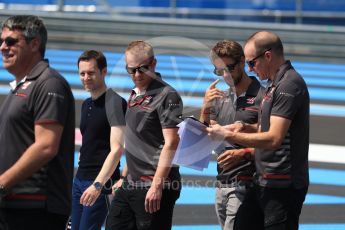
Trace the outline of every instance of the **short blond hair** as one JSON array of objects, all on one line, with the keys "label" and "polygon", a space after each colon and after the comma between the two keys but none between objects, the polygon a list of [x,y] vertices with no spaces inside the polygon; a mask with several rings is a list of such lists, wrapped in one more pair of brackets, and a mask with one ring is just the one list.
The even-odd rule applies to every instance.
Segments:
[{"label": "short blond hair", "polygon": [[142,40],[134,40],[136,41],[131,41],[128,45],[125,51],[126,55],[129,53],[136,55],[144,55],[148,57],[149,58],[154,57],[154,53],[153,48],[150,44]]}]

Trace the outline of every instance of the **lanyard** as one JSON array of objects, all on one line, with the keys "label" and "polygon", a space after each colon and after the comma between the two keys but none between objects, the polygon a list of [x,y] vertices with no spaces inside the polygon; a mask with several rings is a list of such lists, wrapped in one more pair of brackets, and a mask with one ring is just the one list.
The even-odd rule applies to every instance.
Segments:
[{"label": "lanyard", "polygon": [[136,96],[136,93],[132,91],[132,92],[129,98],[128,102],[128,106],[129,108],[139,105],[143,103],[144,100],[148,98],[148,95],[145,94],[143,95]]}]

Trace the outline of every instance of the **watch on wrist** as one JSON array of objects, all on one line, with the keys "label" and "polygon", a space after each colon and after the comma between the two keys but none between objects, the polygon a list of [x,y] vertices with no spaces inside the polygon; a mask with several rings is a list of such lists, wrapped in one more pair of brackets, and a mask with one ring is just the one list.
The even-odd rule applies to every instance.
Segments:
[{"label": "watch on wrist", "polygon": [[241,130],[243,130],[245,127],[245,122],[241,121],[242,120],[238,120],[233,123],[235,124],[241,124],[242,126]]},{"label": "watch on wrist", "polygon": [[93,185],[96,189],[97,190],[99,191],[102,190],[103,186],[103,184],[99,182],[94,182]]},{"label": "watch on wrist", "polygon": [[7,191],[4,185],[2,184],[0,184],[0,197],[4,197],[6,195]]}]

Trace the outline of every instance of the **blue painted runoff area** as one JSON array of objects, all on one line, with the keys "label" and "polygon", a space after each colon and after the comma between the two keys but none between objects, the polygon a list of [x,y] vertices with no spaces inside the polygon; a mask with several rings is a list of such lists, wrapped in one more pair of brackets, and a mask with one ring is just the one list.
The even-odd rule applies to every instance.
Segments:
[{"label": "blue painted runoff area", "polygon": [[[158,63],[157,70],[161,72],[164,80],[165,80],[183,94],[188,95],[195,93],[199,93],[203,94],[212,81],[218,78],[212,73],[213,67],[207,56],[195,56],[181,55],[177,56],[171,55],[157,55]],[[299,71],[306,81],[309,87],[310,95],[312,100],[338,101],[342,102],[345,101],[345,64],[331,64],[312,62],[292,62],[298,72]],[[77,72],[77,66],[76,62],[78,57],[83,51],[67,50],[60,50],[48,49],[46,55],[50,60],[52,66],[62,73],[62,74],[72,86],[82,86]],[[126,72],[123,53],[114,53],[104,52],[108,59],[109,77],[105,79],[108,86],[118,90],[125,91],[130,90],[133,86],[133,82]],[[0,81],[10,81],[14,79],[6,70],[0,67]],[[188,101],[188,106],[199,107],[201,99]],[[342,110],[336,109],[335,116],[342,114]],[[324,115],[319,108],[316,115]],[[225,87],[218,84],[219,87]]]},{"label": "blue painted runoff area", "polygon": [[[345,174],[345,170],[324,169],[316,168],[311,168],[309,169],[310,177],[310,183],[315,184],[333,185],[338,186],[345,186],[345,180],[344,182]],[[200,171],[192,169],[185,167],[180,167],[180,171],[181,175],[190,176],[202,176],[215,177],[217,173],[216,166],[216,162],[212,160],[209,164],[208,168],[207,168],[202,171]],[[74,166],[78,168],[78,152],[75,152],[75,157]],[[123,155],[120,160],[121,168],[125,163],[125,158]],[[209,182],[212,183],[215,180],[213,180]],[[195,186],[195,181],[194,184],[190,184]],[[188,183],[188,181],[184,182]],[[199,187],[201,187],[200,184]]]},{"label": "blue painted runoff area", "polygon": [[310,107],[310,111],[311,115],[325,116],[329,116],[344,117],[345,115],[345,106],[326,105],[316,104],[311,104]]},{"label": "blue painted runoff area", "polygon": [[[345,171],[343,170],[323,169],[315,168],[311,168],[309,169],[310,177],[310,183],[317,184],[323,184],[339,186],[345,186],[345,180],[344,182],[345,175]],[[185,167],[180,167],[180,173],[183,175],[204,176],[210,176],[215,177],[217,172],[216,167],[216,162],[212,160],[209,164],[208,168],[204,169],[203,171],[199,171]]]},{"label": "blue painted runoff area", "polygon": [[[310,111],[311,115],[326,116],[345,117],[345,106],[330,105],[316,104],[311,104],[310,107]],[[202,103],[202,98],[200,97],[190,97],[182,96],[184,106],[199,108]],[[83,90],[73,90],[73,92],[75,99],[79,100],[83,100],[89,97],[89,93]],[[0,94],[4,95],[9,93],[10,88],[9,85],[0,85]],[[123,98],[127,99],[129,95],[130,94],[123,93],[119,93]]]},{"label": "blue painted runoff area", "polygon": [[[182,189],[180,198],[178,199],[177,204],[182,205],[210,205],[214,204],[215,190],[215,181],[214,177],[216,176],[216,163],[211,161],[209,167],[203,171],[198,171],[182,167],[180,169],[182,176],[183,189]],[[345,176],[345,171],[341,170],[319,169],[314,168],[310,168],[310,182],[313,184],[321,184],[330,185],[345,186],[343,179]],[[345,197],[340,196],[336,196],[316,194],[307,194],[305,204],[313,205],[318,204],[345,204]],[[212,176],[213,178],[206,180],[196,180],[198,179],[188,180],[183,178],[187,175],[208,176]],[[78,154],[76,151],[75,156],[75,168],[78,164]],[[122,168],[125,163],[125,157],[121,157],[120,163]]]},{"label": "blue painted runoff area", "polygon": [[311,183],[316,184],[336,185],[337,186],[345,186],[345,179],[344,181],[345,175],[345,170],[322,169],[317,168],[310,168],[309,171],[310,175],[310,179]]}]

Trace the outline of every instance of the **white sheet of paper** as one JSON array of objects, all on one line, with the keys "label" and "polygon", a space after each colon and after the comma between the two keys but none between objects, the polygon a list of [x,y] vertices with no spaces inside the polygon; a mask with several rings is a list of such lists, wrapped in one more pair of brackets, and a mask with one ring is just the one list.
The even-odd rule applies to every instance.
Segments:
[{"label": "white sheet of paper", "polygon": [[206,131],[206,126],[200,122],[187,117],[183,122],[179,124],[179,131],[180,141],[176,151],[175,156],[173,160],[173,164],[183,166],[202,171],[203,169],[208,167],[209,162],[211,158],[212,150],[217,148],[222,142],[217,140],[212,140],[208,135]]}]

